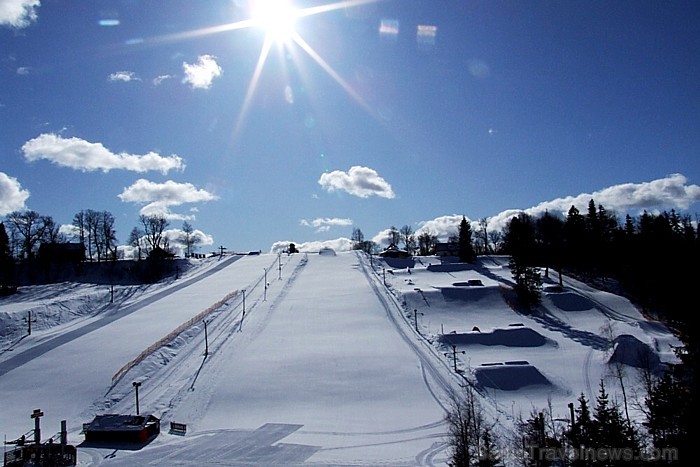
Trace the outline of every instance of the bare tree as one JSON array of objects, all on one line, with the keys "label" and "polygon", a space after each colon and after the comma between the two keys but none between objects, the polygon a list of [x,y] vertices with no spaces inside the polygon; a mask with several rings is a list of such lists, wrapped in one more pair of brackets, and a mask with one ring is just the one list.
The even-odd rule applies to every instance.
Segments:
[{"label": "bare tree", "polygon": [[182,227],[182,233],[180,237],[180,240],[183,245],[185,245],[186,251],[186,257],[191,256],[195,245],[201,242],[201,238],[194,234],[194,230],[190,223],[184,220]]},{"label": "bare tree", "polygon": [[20,254],[30,260],[34,258],[37,248],[41,242],[46,240],[47,231],[51,231],[53,236],[53,230],[55,226],[53,219],[49,216],[43,216],[35,211],[29,210],[24,212],[14,211],[7,215],[6,219],[11,231],[12,237],[19,242]]},{"label": "bare tree", "polygon": [[128,244],[136,248],[137,250],[137,260],[141,261],[142,257],[142,252],[144,233],[140,228],[134,227],[130,233],[128,240]]},{"label": "bare tree", "polygon": [[404,244],[405,250],[412,253],[415,248],[415,239],[414,232],[411,226],[407,225],[403,225],[399,231],[402,240]]},{"label": "bare tree", "polygon": [[115,219],[111,213],[107,211],[102,211],[100,214],[100,232],[99,241],[103,246],[106,255],[110,257],[111,259],[116,260],[117,256],[117,245],[116,230],[114,229]]},{"label": "bare tree", "polygon": [[395,226],[391,226],[389,230],[389,239],[391,244],[393,244],[398,247],[399,244],[401,239],[401,235],[399,231],[397,230]]},{"label": "bare tree", "polygon": [[420,256],[425,256],[430,255],[434,247],[437,242],[437,236],[429,231],[425,231],[417,236],[419,252]]},{"label": "bare tree", "polygon": [[162,215],[150,215],[152,216],[140,215],[140,221],[144,230],[144,236],[150,251],[163,248],[164,232],[169,225],[169,221]]},{"label": "bare tree", "polygon": [[450,407],[445,418],[448,425],[449,438],[448,443],[452,449],[451,458],[448,464],[452,467],[468,467],[474,464],[479,457],[484,421],[483,411],[479,404],[475,391],[470,385],[466,385],[461,393],[451,393]]},{"label": "bare tree", "polygon": [[77,231],[76,237],[78,238],[79,242],[86,246],[86,233],[87,229],[86,222],[86,215],[84,210],[82,210],[75,214],[73,220],[73,225]]},{"label": "bare tree", "polygon": [[488,218],[484,217],[478,221],[478,229],[475,233],[475,239],[480,243],[482,243],[483,250],[482,251],[483,254],[492,254],[493,252],[489,244],[489,238],[487,229],[488,223]]}]

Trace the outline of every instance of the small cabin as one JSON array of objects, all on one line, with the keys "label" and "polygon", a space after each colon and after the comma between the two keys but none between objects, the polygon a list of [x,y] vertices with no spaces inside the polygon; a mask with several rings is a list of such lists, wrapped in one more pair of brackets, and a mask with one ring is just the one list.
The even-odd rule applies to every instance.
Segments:
[{"label": "small cabin", "polygon": [[392,243],[383,251],[379,255],[380,257],[389,258],[409,258],[410,254],[408,251],[400,249],[394,244]]},{"label": "small cabin", "polygon": [[434,245],[435,255],[440,257],[453,256],[458,256],[459,252],[459,245],[454,242],[448,242],[444,243],[437,243]]},{"label": "small cabin", "polygon": [[153,415],[133,415],[111,414],[106,414],[102,415],[98,415],[89,423],[84,428],[85,441],[89,443],[132,443],[145,444],[157,436],[160,432],[160,420]]}]

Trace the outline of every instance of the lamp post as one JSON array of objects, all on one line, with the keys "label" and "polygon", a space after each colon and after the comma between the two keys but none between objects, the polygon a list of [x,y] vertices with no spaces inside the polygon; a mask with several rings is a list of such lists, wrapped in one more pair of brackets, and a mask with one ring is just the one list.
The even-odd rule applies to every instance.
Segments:
[{"label": "lamp post", "polygon": [[136,410],[136,415],[140,415],[139,404],[139,398],[138,389],[141,385],[141,382],[133,382],[132,384],[135,389]]},{"label": "lamp post", "polygon": [[[452,354],[454,373],[459,373],[457,366],[457,356],[456,345],[452,344]],[[460,353],[465,354],[465,350],[458,353]]]},{"label": "lamp post", "polygon": [[203,320],[204,325],[205,339],[205,359],[208,355],[208,341],[207,324],[208,324],[206,320]]},{"label": "lamp post", "polygon": [[417,332],[420,334],[418,327],[417,314],[424,315],[422,312],[418,312],[417,309],[414,309],[414,324],[416,332]]}]

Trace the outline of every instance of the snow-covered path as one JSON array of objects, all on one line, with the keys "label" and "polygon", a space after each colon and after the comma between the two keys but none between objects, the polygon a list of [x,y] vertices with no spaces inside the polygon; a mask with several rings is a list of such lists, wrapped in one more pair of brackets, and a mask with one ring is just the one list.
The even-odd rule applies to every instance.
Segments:
[{"label": "snow-covered path", "polygon": [[[389,320],[384,306],[373,292],[356,254],[349,252],[333,256],[309,255],[298,263],[293,271],[288,270],[282,290],[271,289],[266,301],[260,301],[260,291],[248,297],[252,308],[241,332],[235,332],[209,357],[199,373],[196,387],[184,395],[168,413],[168,418],[188,424],[187,442],[173,435],[164,434],[138,453],[122,453],[103,463],[107,465],[157,465],[169,459],[179,463],[189,458],[193,464],[208,459],[219,465],[268,465],[272,463],[303,463],[307,465],[430,465],[444,454],[444,411],[427,386],[420,360]],[[215,437],[218,443],[212,453],[211,441]]]},{"label": "snow-covered path", "polygon": [[[237,261],[228,259],[224,268],[210,275],[206,273],[196,280],[185,279],[153,297],[148,297],[125,308],[128,313],[116,310],[114,315],[87,320],[85,332],[78,328],[68,333],[69,339],[59,335],[53,347],[48,340],[39,345],[51,345],[49,350],[39,347],[34,357],[13,365],[11,358],[6,359],[7,369],[0,377],[0,391],[5,401],[21,401],[21,403],[4,403],[0,416],[0,428],[10,436],[16,436],[27,431],[31,426],[29,415],[38,407],[46,413],[42,421],[47,434],[56,433],[60,420],[67,419],[69,427],[79,427],[91,418],[88,412],[94,401],[104,398],[115,372],[149,346],[229,293],[245,287],[262,274],[263,268],[271,266],[272,257],[262,257],[244,257]],[[26,351],[32,356],[32,339],[23,341],[12,353],[19,354]],[[38,333],[31,338],[42,339]],[[28,406],[25,401],[32,401]]]}]

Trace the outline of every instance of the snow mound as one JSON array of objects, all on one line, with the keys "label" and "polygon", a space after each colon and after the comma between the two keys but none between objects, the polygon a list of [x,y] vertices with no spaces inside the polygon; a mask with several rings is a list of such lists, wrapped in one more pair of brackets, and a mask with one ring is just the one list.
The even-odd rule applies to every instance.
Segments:
[{"label": "snow mound", "polygon": [[324,247],[319,250],[319,255],[328,256],[336,256],[336,251],[333,249],[329,247]]},{"label": "snow mound", "polygon": [[554,305],[558,308],[564,311],[581,311],[590,310],[595,308],[594,304],[587,298],[575,293],[569,292],[564,292],[562,293],[549,293],[548,295]]},{"label": "snow mound", "polygon": [[537,368],[525,361],[513,361],[511,362],[485,364],[475,369],[475,375],[480,385],[484,387],[493,388],[505,391],[514,391],[527,386],[540,385],[550,385],[552,384]]},{"label": "snow mound", "polygon": [[629,366],[657,371],[661,370],[661,364],[659,356],[655,353],[651,347],[631,335],[624,334],[616,337],[613,344],[614,350],[607,363],[621,363]]},{"label": "snow mound", "polygon": [[483,332],[475,331],[464,333],[458,333],[444,334],[439,337],[439,341],[444,344],[461,346],[464,345],[473,345],[477,344],[490,346],[499,345],[511,347],[536,347],[548,344],[555,345],[555,343],[530,328],[522,327],[517,328],[501,329],[495,329],[490,332]]}]

